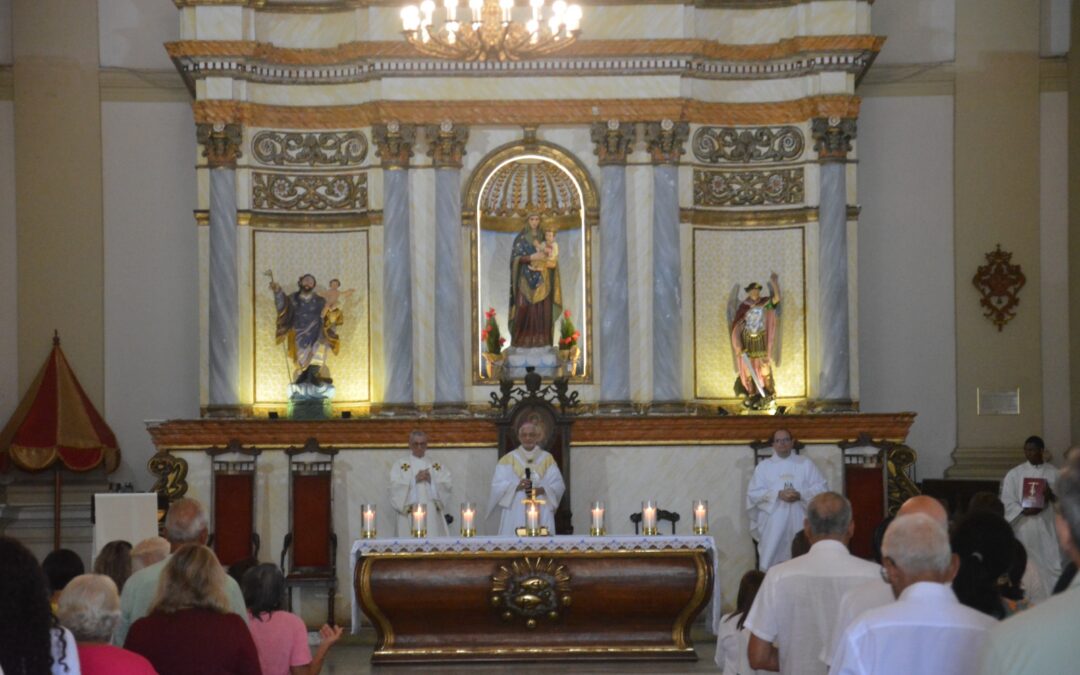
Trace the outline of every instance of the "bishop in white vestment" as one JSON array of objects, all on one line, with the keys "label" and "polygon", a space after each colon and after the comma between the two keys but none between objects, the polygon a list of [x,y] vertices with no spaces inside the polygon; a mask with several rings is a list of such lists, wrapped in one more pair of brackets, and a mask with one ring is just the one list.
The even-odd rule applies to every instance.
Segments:
[{"label": "bishop in white vestment", "polygon": [[443,537],[450,536],[445,518],[445,504],[452,494],[452,477],[449,469],[426,457],[427,437],[423,432],[415,431],[410,436],[411,454],[396,461],[391,470],[389,487],[392,506],[396,513],[396,533],[398,537],[409,537],[411,532],[410,515],[407,508],[411,504],[423,504],[427,512],[427,529],[429,536]]},{"label": "bishop in white vestment", "polygon": [[[520,446],[501,458],[493,475],[491,491],[487,512],[488,518],[499,508],[501,515],[498,535],[503,536],[515,536],[517,528],[526,526],[525,504],[526,491],[530,486],[536,490],[537,497],[545,502],[540,506],[540,525],[546,527],[551,534],[555,534],[554,514],[565,490],[565,484],[557,463],[551,454],[537,446],[541,434],[531,423],[525,423],[519,430]],[[528,468],[529,479],[525,477]]]},{"label": "bishop in white vestment", "polygon": [[1055,467],[1045,462],[1043,457],[1044,445],[1041,438],[1032,435],[1024,444],[1026,462],[1010,470],[1001,483],[1001,499],[1005,508],[1005,518],[1012,526],[1017,538],[1024,546],[1027,552],[1029,564],[1035,566],[1044,587],[1042,597],[1048,597],[1062,571],[1062,558],[1054,523],[1054,513],[1048,501],[1040,508],[1025,505],[1025,498],[1032,499],[1024,490],[1026,478],[1029,490],[1038,479],[1046,480],[1046,500],[1053,493],[1058,473]]}]

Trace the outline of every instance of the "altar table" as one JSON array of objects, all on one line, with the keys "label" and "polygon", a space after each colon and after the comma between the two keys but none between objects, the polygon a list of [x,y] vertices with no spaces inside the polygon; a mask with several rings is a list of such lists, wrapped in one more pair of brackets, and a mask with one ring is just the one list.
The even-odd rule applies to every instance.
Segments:
[{"label": "altar table", "polygon": [[690,638],[691,622],[711,602],[710,627],[716,632],[721,603],[715,543],[711,536],[552,536],[356,540],[351,555],[354,584],[352,619],[354,633],[360,624],[360,609],[373,622],[378,636],[372,662],[417,662],[555,659],[560,660],[622,659],[697,659]]}]

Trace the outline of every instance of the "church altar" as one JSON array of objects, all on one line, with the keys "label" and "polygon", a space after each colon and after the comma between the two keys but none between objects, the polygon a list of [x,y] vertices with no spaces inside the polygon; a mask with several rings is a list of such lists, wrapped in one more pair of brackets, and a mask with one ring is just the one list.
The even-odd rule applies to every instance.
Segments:
[{"label": "church altar", "polygon": [[374,623],[378,638],[372,659],[374,663],[538,659],[696,659],[689,628],[698,613],[711,603],[710,625],[715,630],[720,614],[720,589],[715,581],[718,563],[715,541],[709,536],[578,536],[530,537],[501,537],[355,540],[352,550],[354,588],[353,631],[358,631],[360,609]]}]

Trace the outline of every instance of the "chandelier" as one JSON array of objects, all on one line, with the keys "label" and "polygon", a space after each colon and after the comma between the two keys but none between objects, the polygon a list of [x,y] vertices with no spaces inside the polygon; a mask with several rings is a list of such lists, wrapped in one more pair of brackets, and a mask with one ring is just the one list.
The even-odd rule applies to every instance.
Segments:
[{"label": "chandelier", "polygon": [[444,19],[441,26],[434,27],[435,0],[424,0],[420,4],[407,6],[401,10],[403,32],[408,42],[423,54],[441,58],[468,61],[513,61],[547,54],[560,50],[576,41],[580,28],[582,11],[579,5],[569,5],[563,0],[555,0],[545,13],[546,0],[528,0],[532,17],[523,23],[513,20],[514,0],[467,0],[472,21],[458,20],[459,0],[442,0]]}]

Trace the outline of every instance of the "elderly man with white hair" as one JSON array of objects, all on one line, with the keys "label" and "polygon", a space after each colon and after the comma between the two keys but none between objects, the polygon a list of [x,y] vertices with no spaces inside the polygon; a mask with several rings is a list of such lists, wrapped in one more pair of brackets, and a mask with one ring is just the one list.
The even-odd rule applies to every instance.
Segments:
[{"label": "elderly man with white hair", "polygon": [[489,518],[497,508],[501,514],[498,535],[503,536],[514,536],[517,528],[526,526],[526,518],[524,501],[527,491],[534,490],[537,497],[544,502],[540,507],[540,525],[548,528],[550,534],[555,534],[554,514],[565,490],[565,484],[559,467],[553,456],[538,445],[542,438],[542,432],[533,422],[525,422],[520,427],[518,433],[521,445],[501,458],[493,476],[487,514]]},{"label": "elderly man with white hair", "polygon": [[392,506],[396,514],[396,533],[398,537],[407,537],[410,533],[411,506],[420,505],[427,513],[427,528],[431,536],[444,537],[449,535],[448,525],[445,519],[446,508],[450,503],[452,492],[452,479],[450,471],[440,463],[427,457],[428,437],[424,431],[415,430],[410,433],[409,442],[410,454],[397,460],[391,469],[389,491]]},{"label": "elderly man with white hair", "polygon": [[76,640],[82,675],[89,675],[122,673],[126,675],[150,675],[157,673],[148,660],[139,654],[108,644],[120,620],[120,601],[115,582],[108,576],[97,574],[85,574],[76,577],[65,588],[60,598],[57,613],[60,623],[73,633]]},{"label": "elderly man with white hair", "polygon": [[163,560],[169,555],[171,548],[169,541],[159,535],[140,540],[131,551],[132,563],[132,574]]},{"label": "elderly man with white hair", "polygon": [[959,560],[951,551],[948,534],[939,521],[920,513],[899,517],[890,524],[883,541],[883,576],[891,586],[897,602],[864,613],[846,630],[832,659],[831,675],[907,675],[913,673],[934,673],[938,675],[964,675],[977,669],[980,651],[996,621],[987,615],[960,604],[951,587],[951,582],[959,567]]}]

